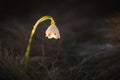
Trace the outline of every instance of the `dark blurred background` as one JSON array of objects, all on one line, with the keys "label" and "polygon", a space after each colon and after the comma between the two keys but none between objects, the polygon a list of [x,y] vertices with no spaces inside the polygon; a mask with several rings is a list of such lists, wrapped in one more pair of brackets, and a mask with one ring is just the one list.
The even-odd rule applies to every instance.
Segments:
[{"label": "dark blurred background", "polygon": [[[12,17],[17,17],[19,18],[29,16],[32,14],[39,13],[41,15],[50,15],[59,14],[58,16],[65,14],[66,14],[66,15],[70,13],[70,11],[75,14],[74,17],[77,17],[81,15],[84,16],[82,15],[87,16],[85,15],[94,16],[108,16],[114,13],[119,11],[120,9],[119,2],[116,0],[111,1],[111,0],[107,1],[105,0],[62,0],[64,1],[60,0],[0,0],[0,20],[4,20],[5,18]],[[53,12],[55,11],[56,13]]]},{"label": "dark blurred background", "polygon": [[[59,80],[86,80],[120,80],[120,76],[119,72],[120,68],[120,54],[119,56],[120,50],[120,5],[118,0],[0,0],[0,56],[0,71],[6,71],[11,78],[11,75],[14,74],[19,76],[17,79],[9,79],[12,80],[17,80],[21,79],[21,75],[16,71],[18,71],[13,64],[19,61],[23,60],[23,58],[28,41],[32,28],[38,19],[45,15],[49,15],[53,17],[60,32],[61,37],[59,40],[51,39],[47,39],[44,32],[50,24],[49,21],[44,21],[46,22],[41,23],[37,29],[36,34],[34,35],[30,53],[30,57],[29,61],[37,62],[42,63],[44,68],[44,61],[46,65],[45,71],[45,75],[47,66],[51,73],[47,73],[51,78],[47,79],[46,76],[47,75],[43,76],[44,72],[41,68],[41,64],[38,66],[34,65],[32,66],[38,67],[38,71],[33,76],[34,78],[37,73],[38,77],[42,76],[46,78],[38,78],[38,80]],[[60,78],[55,72],[59,74],[59,67],[60,69]],[[33,73],[36,72],[31,67],[32,71],[29,72]],[[16,55],[15,56],[9,58],[9,55]],[[11,68],[9,64],[7,66],[6,63],[10,63],[12,66]],[[41,55],[45,53],[45,57]],[[7,71],[10,69],[11,73]],[[54,77],[52,79],[51,75]],[[36,78],[32,80],[37,80]],[[17,65],[20,67],[22,66]],[[20,71],[21,74],[21,68]],[[0,76],[1,78],[1,73]]]},{"label": "dark blurred background", "polygon": [[[61,39],[59,40],[63,41],[64,47],[69,49],[74,48],[79,50],[81,46],[88,47],[94,44],[104,44],[111,48],[112,44],[119,44],[120,42],[120,36],[119,38],[120,30],[119,26],[120,20],[120,6],[118,0],[70,0],[0,0],[0,33],[1,41],[4,41],[11,45],[18,44],[24,46],[27,44],[27,41],[31,30],[36,21],[41,17],[45,15],[49,15],[53,17],[55,20],[57,25],[60,30],[61,35]],[[41,41],[40,37],[44,38],[43,37],[44,33],[43,33],[47,27],[39,27],[41,28],[37,30],[41,33],[39,34],[36,33],[36,38],[35,38],[37,41],[35,45],[39,44],[40,43],[37,43]],[[44,23],[40,25],[42,26],[49,26],[47,22]],[[86,48],[82,49],[82,50],[86,51]],[[104,48],[102,46],[98,47],[101,49],[101,47]],[[93,49],[96,48],[93,45]]]}]

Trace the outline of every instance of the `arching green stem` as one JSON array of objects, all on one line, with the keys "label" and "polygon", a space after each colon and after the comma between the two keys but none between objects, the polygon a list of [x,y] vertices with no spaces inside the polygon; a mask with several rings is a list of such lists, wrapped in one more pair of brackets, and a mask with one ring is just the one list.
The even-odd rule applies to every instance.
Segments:
[{"label": "arching green stem", "polygon": [[34,34],[36,30],[38,25],[42,22],[49,19],[50,21],[51,19],[51,25],[55,25],[55,22],[51,16],[44,16],[38,20],[33,27],[32,31],[30,35],[28,44],[26,50],[24,58],[24,62],[25,68],[27,68],[28,60],[30,52],[31,45],[33,37]]}]

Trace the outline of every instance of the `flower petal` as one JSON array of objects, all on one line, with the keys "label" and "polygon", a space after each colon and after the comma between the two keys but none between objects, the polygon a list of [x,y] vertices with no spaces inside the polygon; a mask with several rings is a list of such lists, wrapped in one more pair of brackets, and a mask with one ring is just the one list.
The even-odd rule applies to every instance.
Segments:
[{"label": "flower petal", "polygon": [[58,28],[57,29],[56,25],[50,25],[46,31],[46,37],[50,38],[49,39],[53,38],[57,39],[60,38],[60,34]]}]

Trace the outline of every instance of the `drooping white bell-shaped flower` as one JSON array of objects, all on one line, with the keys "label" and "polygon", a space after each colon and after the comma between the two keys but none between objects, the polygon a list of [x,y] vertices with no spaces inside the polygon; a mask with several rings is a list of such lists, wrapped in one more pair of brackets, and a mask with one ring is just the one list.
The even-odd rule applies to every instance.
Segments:
[{"label": "drooping white bell-shaped flower", "polygon": [[46,33],[46,37],[50,38],[49,39],[53,38],[58,39],[60,38],[60,34],[58,29],[56,25],[51,25],[47,28]]}]

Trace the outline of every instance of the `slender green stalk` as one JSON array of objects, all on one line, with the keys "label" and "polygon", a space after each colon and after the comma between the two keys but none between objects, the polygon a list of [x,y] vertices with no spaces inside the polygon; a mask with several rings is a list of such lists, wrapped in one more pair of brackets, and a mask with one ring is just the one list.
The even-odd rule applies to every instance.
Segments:
[{"label": "slender green stalk", "polygon": [[44,16],[38,20],[33,27],[31,34],[29,38],[29,40],[26,50],[24,58],[24,64],[26,69],[27,69],[28,61],[29,56],[30,52],[31,45],[33,37],[34,34],[36,30],[38,25],[42,22],[49,19],[50,21],[51,19],[51,25],[55,25],[55,22],[51,16]]}]

